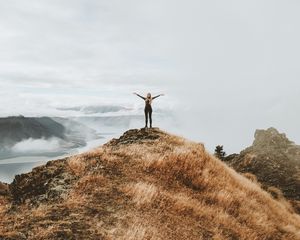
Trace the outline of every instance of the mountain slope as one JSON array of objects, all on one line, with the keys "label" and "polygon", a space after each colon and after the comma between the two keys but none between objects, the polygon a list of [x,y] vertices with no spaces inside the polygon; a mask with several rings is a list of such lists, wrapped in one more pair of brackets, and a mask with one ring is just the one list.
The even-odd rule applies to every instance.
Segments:
[{"label": "mountain slope", "polygon": [[22,116],[14,117],[0,118],[0,132],[1,136],[0,141],[0,147],[6,146],[10,147],[19,142],[23,140],[31,138],[34,139],[56,137],[62,139],[66,138],[64,137],[65,130],[64,126],[55,121],[50,118],[46,117],[38,118],[26,118]]},{"label": "mountain slope", "polygon": [[206,152],[202,144],[191,142],[156,129],[150,130],[130,130],[118,139],[114,139],[105,145],[88,153],[60,160],[49,162],[44,166],[36,168],[30,173],[17,176],[10,186],[10,196],[0,197],[0,239],[60,239],[198,239],[228,239],[263,240],[300,239],[300,218],[287,204],[275,200],[257,185],[243,177]]},{"label": "mountain slope", "polygon": [[274,128],[270,128],[266,130],[257,130],[255,134],[255,139],[252,146],[248,147],[239,154],[228,157],[225,161],[237,171],[243,173],[249,173],[254,174],[265,189],[272,191],[273,187],[280,189],[285,197],[294,201],[295,204],[300,206],[300,147],[288,139],[285,134],[281,134]]},{"label": "mountain slope", "polygon": [[96,132],[96,131],[80,123],[70,119],[65,118],[35,117],[27,117],[20,116],[14,117],[0,118],[0,160],[17,157],[32,156],[38,155],[41,156],[49,156],[54,157],[69,153],[73,149],[85,146],[88,141],[101,138]]}]

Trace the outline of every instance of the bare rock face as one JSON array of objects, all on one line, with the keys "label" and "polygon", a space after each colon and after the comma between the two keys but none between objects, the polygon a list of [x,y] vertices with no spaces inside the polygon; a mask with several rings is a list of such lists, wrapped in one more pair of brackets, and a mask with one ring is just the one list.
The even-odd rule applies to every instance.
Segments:
[{"label": "bare rock face", "polygon": [[162,132],[157,128],[143,128],[141,129],[133,129],[126,132],[119,138],[117,139],[112,139],[109,143],[108,141],[107,145],[112,145],[124,144],[143,143],[148,140],[148,141],[152,141],[157,139],[161,136]]},{"label": "bare rock face", "polygon": [[54,201],[60,199],[63,195],[69,188],[71,183],[74,181],[75,177],[70,174],[67,169],[67,165],[65,163],[66,160],[49,161],[45,166],[35,167],[32,172],[20,175],[16,175],[15,179],[9,186],[10,191],[13,202],[18,203],[22,203],[26,201],[29,201],[31,205],[38,206],[41,202],[50,201]]},{"label": "bare rock face", "polygon": [[257,151],[269,151],[273,152],[276,147],[277,151],[278,152],[283,152],[292,161],[300,161],[300,146],[295,145],[295,143],[289,140],[284,133],[280,133],[274,128],[270,128],[266,130],[256,130],[255,135],[255,139],[252,147]]},{"label": "bare rock face", "polygon": [[9,185],[5,183],[0,182],[0,196],[5,196],[9,194]]},{"label": "bare rock face", "polygon": [[239,172],[245,173],[248,172],[257,176],[258,181],[262,184],[264,188],[273,187],[279,188],[283,193],[286,198],[299,201],[300,199],[300,146],[298,146],[287,138],[285,134],[279,132],[274,128],[270,128],[266,130],[257,130],[255,133],[255,139],[252,146],[248,147],[239,154],[230,156],[226,159],[230,166]]}]

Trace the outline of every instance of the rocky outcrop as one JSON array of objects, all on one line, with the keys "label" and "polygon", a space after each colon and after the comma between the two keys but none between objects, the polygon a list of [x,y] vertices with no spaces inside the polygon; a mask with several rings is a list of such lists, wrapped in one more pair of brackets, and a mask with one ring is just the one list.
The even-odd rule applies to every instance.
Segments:
[{"label": "rocky outcrop", "polygon": [[43,202],[48,201],[56,201],[63,197],[64,193],[66,193],[76,178],[76,176],[72,175],[68,168],[66,163],[66,159],[62,159],[64,160],[49,161],[46,165],[34,168],[32,172],[20,175],[16,175],[14,180],[9,186],[9,188],[13,202],[17,204],[26,202],[30,205],[35,205],[36,206]]},{"label": "rocky outcrop", "polygon": [[148,140],[152,141],[158,139],[162,134],[163,133],[156,128],[150,128],[152,129],[147,128],[143,128],[141,129],[133,129],[126,132],[127,133],[123,135],[119,138],[115,138],[108,142],[106,145],[109,145],[114,146],[112,145],[126,144],[143,143]]},{"label": "rocky outcrop", "polygon": [[237,171],[243,173],[251,173],[255,175],[264,188],[275,187],[281,190],[286,198],[299,201],[300,199],[300,147],[288,139],[285,134],[279,132],[274,128],[270,128],[266,130],[257,130],[255,133],[255,139],[252,146],[247,148],[237,155],[230,155],[224,160]]},{"label": "rocky outcrop", "polygon": [[0,196],[3,195],[5,196],[9,194],[9,185],[5,183],[0,182]]}]

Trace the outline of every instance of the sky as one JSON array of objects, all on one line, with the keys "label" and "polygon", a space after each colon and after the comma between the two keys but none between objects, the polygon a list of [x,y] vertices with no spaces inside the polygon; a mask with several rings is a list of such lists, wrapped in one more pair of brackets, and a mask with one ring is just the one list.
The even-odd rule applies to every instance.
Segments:
[{"label": "sky", "polygon": [[131,92],[148,93],[166,93],[165,97],[155,100],[153,107],[172,111],[176,119],[176,127],[171,122],[166,130],[203,143],[212,151],[215,145],[222,144],[228,153],[237,152],[252,143],[255,130],[273,126],[296,142],[300,144],[300,80],[300,2],[295,0],[230,0],[226,1],[218,0],[205,1],[201,0],[149,0],[26,0],[0,0],[0,92],[1,96],[0,113],[2,117],[10,115],[41,116],[65,116],[69,114],[56,108],[89,105],[120,105],[139,110],[143,103],[133,96]]}]

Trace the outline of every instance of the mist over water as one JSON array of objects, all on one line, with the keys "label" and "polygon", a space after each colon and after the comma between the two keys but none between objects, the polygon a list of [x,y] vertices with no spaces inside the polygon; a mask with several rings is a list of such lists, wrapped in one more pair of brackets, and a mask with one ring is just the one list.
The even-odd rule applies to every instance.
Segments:
[{"label": "mist over water", "polygon": [[[9,182],[13,181],[15,175],[25,173],[31,171],[33,167],[45,164],[47,161],[64,158],[69,156],[86,152],[98,147],[112,139],[118,137],[129,129],[136,128],[140,128],[144,127],[144,118],[143,111],[138,115],[134,114],[115,116],[114,114],[111,116],[88,116],[84,115],[70,118],[70,122],[66,125],[70,124],[69,128],[73,127],[80,132],[81,136],[85,137],[86,141],[85,146],[74,148],[66,148],[65,143],[62,139],[55,138],[45,139],[29,139],[19,142],[12,147],[10,151],[19,157],[2,158],[0,161],[0,181],[5,182]],[[162,128],[163,129],[172,129],[177,123],[171,114],[167,115],[159,110],[153,112],[153,126]],[[91,130],[95,131],[98,136],[97,138],[90,138]],[[84,128],[79,127],[78,123],[83,124]],[[58,119],[62,122],[64,120]]]},{"label": "mist over water", "polygon": [[[18,153],[23,153],[26,157],[17,157],[6,159],[0,160],[0,181],[9,183],[13,181],[15,175],[30,172],[33,168],[44,164],[48,161],[68,157],[75,154],[79,154],[100,146],[107,141],[112,137],[117,136],[117,134],[106,135],[102,138],[93,140],[87,142],[86,146],[74,149],[70,149],[69,153],[60,155],[52,156],[43,156],[43,150],[49,151],[49,147],[53,150],[58,151],[60,148],[60,146],[55,144],[55,150],[49,146],[45,148],[43,148],[48,141],[42,140],[33,140],[33,142],[39,142],[38,146],[35,145],[34,152],[31,145],[26,145],[32,141],[31,140],[20,142],[21,143],[16,145],[22,147]],[[38,147],[43,146],[40,148]],[[32,154],[32,156],[29,155]]]},{"label": "mist over water", "polygon": [[13,152],[21,154],[22,153],[33,152],[37,152],[46,151],[44,152],[58,151],[60,147],[60,141],[58,138],[44,139],[33,139],[32,138],[19,142],[12,147],[11,149]]}]

